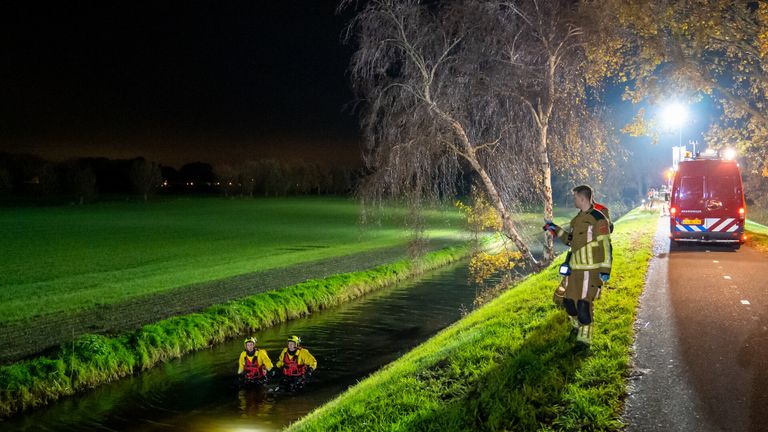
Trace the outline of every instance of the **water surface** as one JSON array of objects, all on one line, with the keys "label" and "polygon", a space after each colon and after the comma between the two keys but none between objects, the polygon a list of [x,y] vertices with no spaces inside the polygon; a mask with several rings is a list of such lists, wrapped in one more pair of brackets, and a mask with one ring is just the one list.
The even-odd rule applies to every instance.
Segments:
[{"label": "water surface", "polygon": [[356,301],[258,332],[259,346],[267,349],[273,363],[289,335],[301,335],[305,345],[318,360],[318,368],[311,382],[302,393],[294,395],[270,394],[258,389],[241,390],[235,384],[236,363],[241,350],[243,337],[162,365],[140,374],[58,402],[48,407],[20,415],[0,424],[0,429],[28,431],[50,430],[223,431],[264,431],[279,430],[340,393],[353,384],[392,361],[461,317],[462,307],[471,305],[475,290],[467,282],[466,262],[424,276],[366,296]]}]

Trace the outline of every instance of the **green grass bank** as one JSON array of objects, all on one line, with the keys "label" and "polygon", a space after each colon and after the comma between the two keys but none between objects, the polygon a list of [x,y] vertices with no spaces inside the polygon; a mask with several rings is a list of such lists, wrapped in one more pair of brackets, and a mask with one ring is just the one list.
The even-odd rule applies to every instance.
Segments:
[{"label": "green grass bank", "polygon": [[341,274],[322,279],[312,280],[285,288],[210,307],[199,313],[175,317],[144,326],[138,331],[114,336],[88,335],[77,338],[73,343],[62,345],[55,354],[22,361],[0,367],[0,416],[6,417],[16,412],[42,405],[60,398],[152,367],[167,360],[179,357],[189,352],[207,348],[228,338],[274,325],[283,321],[304,316],[314,311],[341,304],[367,293],[457,261],[468,254],[468,247],[453,247],[429,253],[417,261],[403,260],[364,271]]},{"label": "green grass bank", "polygon": [[630,363],[630,350],[634,337],[633,326],[651,252],[651,247],[658,221],[658,213],[634,210],[617,222],[613,238],[614,264],[611,282],[596,305],[596,329],[590,354],[577,351],[566,315],[552,304],[552,293],[560,280],[555,264],[546,270],[530,277],[485,306],[475,311],[399,359],[359,383],[332,401],[314,411],[288,429],[292,431],[406,431],[421,430],[448,431],[484,430],[618,430],[623,426],[619,420]]},{"label": "green grass bank", "polygon": [[[359,228],[360,204],[352,199],[321,197],[295,197],[275,199],[178,198],[146,203],[138,202],[105,202],[85,206],[0,208],[0,325],[54,313],[67,313],[164,292],[176,288],[255,272],[406,244],[410,233],[400,225],[406,210],[394,207],[384,209],[380,223]],[[434,239],[459,240],[466,236],[462,216],[453,208],[425,212],[427,235]]]},{"label": "green grass bank", "polygon": [[747,245],[754,247],[757,250],[764,253],[768,253],[768,226],[766,226],[751,220],[747,220],[745,227],[748,236]]}]

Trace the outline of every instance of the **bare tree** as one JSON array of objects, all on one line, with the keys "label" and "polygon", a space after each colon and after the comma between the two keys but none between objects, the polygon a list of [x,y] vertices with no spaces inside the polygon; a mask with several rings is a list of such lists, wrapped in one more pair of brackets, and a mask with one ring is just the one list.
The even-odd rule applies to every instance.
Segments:
[{"label": "bare tree", "polygon": [[238,180],[238,174],[237,169],[225,163],[224,165],[218,166],[215,171],[215,175],[218,180],[225,197],[230,197],[234,196],[235,192],[238,188],[237,184]]},{"label": "bare tree", "polygon": [[[552,182],[553,170],[572,179],[581,178],[593,183],[599,182],[601,157],[607,150],[602,122],[589,106],[587,91],[590,86],[590,61],[585,48],[585,24],[589,23],[571,0],[489,1],[491,21],[482,27],[488,31],[486,43],[493,56],[505,66],[497,71],[498,92],[508,95],[515,103],[511,104],[512,116],[520,126],[512,132],[518,135],[517,141],[521,146],[521,153],[532,157],[527,162],[534,167],[532,175],[536,181],[536,191],[543,205],[544,219],[553,220],[553,197]],[[544,234],[548,261],[554,258],[553,238]]]},{"label": "bare tree", "polygon": [[[59,166],[55,165],[57,164],[45,162],[41,167],[37,176],[38,193],[44,197],[53,197],[63,192],[67,185],[63,184],[69,180],[69,188],[74,191],[77,187],[73,186],[72,177],[72,171],[78,168],[69,165]],[[65,174],[69,174],[69,178],[65,178]]]},{"label": "bare tree", "polygon": [[384,0],[368,2],[352,21],[348,36],[356,41],[358,46],[351,63],[351,74],[354,87],[367,103],[362,122],[367,137],[366,162],[371,172],[362,189],[363,196],[376,201],[389,197],[405,197],[412,207],[417,207],[427,200],[454,195],[460,172],[471,172],[502,220],[502,231],[530,263],[537,263],[516,227],[514,208],[531,190],[531,156],[522,152],[512,107],[514,103],[507,94],[498,91],[498,75],[504,67],[489,50],[489,34],[484,26],[492,22],[496,11],[492,2],[458,1],[448,3]]},{"label": "bare tree", "polygon": [[78,200],[79,205],[83,205],[86,201],[90,201],[95,197],[97,192],[96,185],[96,177],[92,169],[88,166],[81,163],[70,163],[67,170],[69,185],[72,192]]},{"label": "bare tree", "polygon": [[245,197],[246,196],[252,198],[253,196],[256,185],[256,177],[258,169],[258,165],[251,161],[245,161],[238,167],[237,180],[240,186],[240,190],[241,196]]},{"label": "bare tree", "polygon": [[160,165],[154,162],[148,161],[143,158],[140,158],[133,161],[130,168],[130,179],[136,191],[143,195],[143,199],[146,203],[148,196],[156,190],[160,185],[162,181],[162,177]]},{"label": "bare tree", "polygon": [[272,195],[276,197],[286,195],[291,186],[287,167],[279,161],[274,159],[264,159],[259,161],[259,171],[262,182],[262,186],[265,196]]}]

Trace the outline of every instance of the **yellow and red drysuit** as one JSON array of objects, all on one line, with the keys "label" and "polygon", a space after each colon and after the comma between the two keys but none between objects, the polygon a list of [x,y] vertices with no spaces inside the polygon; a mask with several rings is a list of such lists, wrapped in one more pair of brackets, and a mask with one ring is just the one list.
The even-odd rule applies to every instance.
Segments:
[{"label": "yellow and red drysuit", "polygon": [[283,375],[288,376],[301,376],[305,374],[307,368],[316,369],[317,365],[317,362],[315,358],[306,348],[299,347],[292,353],[286,348],[284,348],[279,357],[276,364],[277,367],[282,369]]},{"label": "yellow and red drysuit", "polygon": [[245,351],[242,352],[238,361],[238,374],[245,374],[245,378],[251,380],[259,380],[264,378],[269,370],[270,370],[274,367],[265,350],[255,349],[253,353]]}]

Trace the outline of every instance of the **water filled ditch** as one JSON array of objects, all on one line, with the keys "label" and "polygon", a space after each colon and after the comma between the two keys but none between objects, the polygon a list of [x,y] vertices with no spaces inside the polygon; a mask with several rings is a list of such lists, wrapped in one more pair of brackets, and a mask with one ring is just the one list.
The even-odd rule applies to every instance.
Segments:
[{"label": "water filled ditch", "polygon": [[348,387],[401,355],[460,318],[462,306],[471,306],[475,290],[467,282],[466,263],[462,263],[369,295],[351,303],[258,332],[259,347],[266,348],[274,362],[289,335],[298,334],[320,363],[312,381],[302,393],[294,395],[270,394],[258,389],[239,390],[235,384],[236,361],[242,349],[242,338],[172,361],[136,376],[105,385],[81,395],[64,399],[48,407],[22,414],[0,423],[0,429],[17,430],[61,430],[216,431],[220,430],[255,431],[279,430],[340,393]]}]

